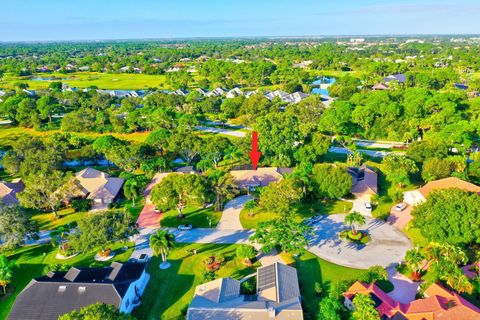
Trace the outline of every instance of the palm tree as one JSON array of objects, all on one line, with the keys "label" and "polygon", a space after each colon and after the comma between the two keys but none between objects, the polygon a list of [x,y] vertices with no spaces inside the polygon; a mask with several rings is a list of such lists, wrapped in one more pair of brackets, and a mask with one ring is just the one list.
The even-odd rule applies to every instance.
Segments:
[{"label": "palm tree", "polygon": [[125,197],[130,200],[132,200],[132,207],[135,207],[135,200],[139,195],[139,186],[140,186],[139,182],[135,179],[128,179],[125,183],[123,188]]},{"label": "palm tree", "polygon": [[465,292],[469,294],[473,292],[474,288],[473,284],[470,282],[469,278],[465,276],[462,272],[458,270],[458,271],[446,274],[442,277],[442,281],[443,279],[451,288],[460,293],[464,293]]},{"label": "palm tree", "polygon": [[13,268],[16,263],[15,261],[8,261],[6,255],[0,255],[0,285],[3,289],[4,294],[6,294],[6,289],[7,285],[11,283],[13,276]]},{"label": "palm tree", "polygon": [[365,217],[358,212],[356,211],[352,211],[352,212],[346,215],[344,220],[344,224],[348,226],[349,225],[351,226],[353,234],[356,235],[358,232],[354,225],[358,224],[360,226],[365,224],[366,220]]},{"label": "palm tree", "polygon": [[407,251],[405,256],[405,260],[408,266],[412,271],[414,280],[419,280],[421,277],[421,273],[425,259],[425,255],[422,250],[418,247],[416,247],[412,249]]},{"label": "palm tree", "polygon": [[217,212],[223,210],[223,200],[226,198],[230,198],[238,194],[239,192],[237,185],[235,183],[231,174],[220,171],[216,171],[210,175],[211,180],[214,193],[215,193],[216,199],[215,203]]},{"label": "palm tree", "polygon": [[51,231],[50,236],[52,240],[52,244],[59,247],[59,251],[61,254],[65,254],[67,247],[67,242],[66,240],[69,234],[69,228],[64,226],[61,226],[56,229]]},{"label": "palm tree", "polygon": [[153,250],[155,257],[161,255],[162,261],[160,265],[160,269],[166,269],[171,265],[167,261],[167,257],[169,250],[173,247],[175,239],[174,235],[166,230],[158,230],[156,234],[151,235],[150,240],[150,246]]}]

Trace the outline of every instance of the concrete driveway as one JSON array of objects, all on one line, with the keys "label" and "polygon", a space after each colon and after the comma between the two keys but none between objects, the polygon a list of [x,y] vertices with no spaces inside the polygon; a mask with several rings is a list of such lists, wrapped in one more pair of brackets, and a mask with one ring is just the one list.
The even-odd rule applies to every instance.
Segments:
[{"label": "concrete driveway", "polygon": [[391,208],[390,215],[387,220],[387,222],[401,230],[410,222],[413,218],[411,214],[412,208],[413,210],[412,206],[408,205],[403,211],[397,211],[394,206]]},{"label": "concrete driveway", "polygon": [[371,211],[367,211],[366,207],[365,209],[365,204],[366,202],[370,202],[371,196],[370,194],[355,194],[355,198],[352,203],[352,208],[351,212],[356,211],[367,217],[372,217]]},{"label": "concrete driveway", "polygon": [[388,267],[395,265],[402,261],[405,255],[406,251],[412,247],[411,243],[407,236],[398,229],[383,221],[370,218],[366,218],[366,225],[361,228],[363,230],[368,230],[372,239],[367,245],[356,245],[340,239],[338,235],[340,231],[346,229],[343,223],[345,215],[343,214],[328,215],[315,224],[313,228],[315,235],[309,238],[309,251],[322,258],[333,263],[352,268],[367,269],[372,266],[377,265]]},{"label": "concrete driveway", "polygon": [[240,213],[244,206],[247,201],[248,201],[254,198],[248,195],[244,195],[233,199],[226,204],[223,211],[222,216],[219,222],[216,227],[216,229],[225,230],[242,230],[243,228],[240,221]]}]

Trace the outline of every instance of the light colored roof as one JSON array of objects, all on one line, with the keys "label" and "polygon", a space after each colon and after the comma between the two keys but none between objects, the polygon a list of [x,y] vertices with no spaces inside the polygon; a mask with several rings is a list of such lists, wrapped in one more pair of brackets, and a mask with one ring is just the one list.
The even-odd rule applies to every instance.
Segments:
[{"label": "light colored roof", "polygon": [[455,177],[451,177],[447,178],[434,181],[428,183],[424,186],[417,190],[426,198],[432,191],[437,190],[452,188],[457,188],[466,191],[471,192],[480,193],[480,187],[476,185],[466,181],[460,179]]},{"label": "light colored roof", "polygon": [[0,198],[4,204],[8,206],[10,205],[14,205],[19,204],[19,202],[16,196],[17,193],[22,192],[25,188],[25,186],[21,180],[22,179],[20,179],[10,182],[5,182],[1,181],[0,184]]},{"label": "light colored roof", "polygon": [[206,299],[216,303],[220,303],[240,297],[240,281],[236,280],[229,277],[227,278],[222,278],[197,286],[195,291],[195,295]]},{"label": "light colored roof", "polygon": [[377,174],[374,170],[367,166],[364,165],[358,168],[354,167],[348,167],[347,171],[352,177],[352,184],[351,193],[358,194],[366,194],[364,193],[373,194],[378,194],[378,178]]},{"label": "light colored roof", "polygon": [[282,264],[277,262],[273,264],[266,266],[257,269],[257,293],[260,298],[281,303],[296,297],[300,297],[300,292],[298,283],[297,272],[295,268]]},{"label": "light colored roof", "polygon": [[91,168],[86,168],[75,175],[76,180],[77,180],[81,195],[86,196],[90,199],[102,198],[103,199],[111,199],[115,198],[121,189],[126,179],[120,178],[110,177],[107,173]]},{"label": "light colored roof", "polygon": [[236,184],[241,188],[245,188],[251,186],[259,187],[263,187],[268,185],[273,182],[278,182],[283,178],[283,174],[286,173],[291,172],[291,169],[287,168],[269,167],[264,168],[259,168],[256,170],[234,170],[230,171],[230,175],[231,174]]}]

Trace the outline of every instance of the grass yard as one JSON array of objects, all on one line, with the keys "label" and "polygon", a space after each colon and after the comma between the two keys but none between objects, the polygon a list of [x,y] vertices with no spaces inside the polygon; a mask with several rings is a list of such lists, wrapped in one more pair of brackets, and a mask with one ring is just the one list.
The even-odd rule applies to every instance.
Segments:
[{"label": "grass yard", "polygon": [[[153,257],[148,267],[148,272],[151,276],[150,281],[142,298],[142,304],[132,313],[139,319],[166,319],[170,320],[179,319],[184,319],[182,312],[185,312],[194,295],[194,291],[196,286],[204,282],[202,275],[206,269],[202,261],[213,254],[221,254],[225,256],[226,262],[217,273],[218,278],[229,276],[236,279],[240,279],[256,271],[254,268],[243,265],[240,259],[235,256],[235,251],[239,245],[197,244],[181,244],[177,243],[174,248],[170,253],[168,259],[171,264],[170,268],[166,270],[159,269],[160,259]],[[189,250],[197,249],[197,254],[193,255]]]},{"label": "grass yard", "polygon": [[[29,88],[33,90],[47,88],[52,81],[59,81],[72,87],[82,88],[86,88],[91,86],[95,86],[101,89],[135,90],[146,89],[152,87],[167,89],[166,80],[165,75],[130,74],[126,73],[115,74],[90,72],[76,72],[67,74],[57,73],[40,73],[25,77],[18,77],[9,75],[5,75],[0,81],[0,87],[7,88],[13,88],[15,84],[19,82],[28,84]],[[33,80],[30,78],[55,78],[52,80]]]},{"label": "grass yard", "polygon": [[221,217],[222,213],[215,211],[213,206],[206,208],[201,208],[197,207],[187,206],[184,210],[185,219],[178,219],[178,212],[176,209],[170,210],[162,214],[161,218],[160,223],[162,227],[177,227],[183,224],[190,224],[196,228],[210,228],[209,219],[211,220],[211,227],[214,228],[218,223]]},{"label": "grass yard", "polygon": [[310,252],[306,252],[295,260],[290,254],[282,254],[282,258],[288,262],[291,261],[295,261],[293,265],[297,270],[301,294],[303,299],[303,303],[305,319],[316,319],[316,315],[318,311],[318,305],[322,297],[316,294],[314,287],[315,283],[318,282],[322,285],[324,296],[328,291],[331,283],[344,280],[355,281],[365,270],[354,269],[340,266],[329,262],[319,258]]},{"label": "grass yard", "polygon": [[42,213],[36,214],[31,218],[39,224],[39,230],[52,230],[64,225],[71,224],[76,224],[76,220],[77,221],[85,217],[89,213],[85,212],[75,212],[73,208],[67,208],[58,211],[59,218],[55,220],[53,213]]},{"label": "grass yard", "polygon": [[[45,274],[44,270],[47,265],[52,264],[59,264],[64,263],[69,265],[82,266],[86,267],[91,266],[103,266],[110,265],[112,261],[127,261],[133,251],[134,243],[129,243],[123,244],[119,243],[111,246],[111,249],[116,251],[116,255],[111,261],[105,262],[96,262],[94,258],[96,251],[82,254],[67,260],[57,260],[55,256],[57,249],[48,244],[44,245],[26,246],[6,253],[9,258],[17,260],[17,267],[14,271],[13,281],[6,296],[0,296],[0,319],[6,319],[16,297],[34,277],[38,277]],[[130,248],[126,251],[120,249],[125,245]]]},{"label": "grass yard", "polygon": [[[324,201],[312,204],[300,204],[296,209],[290,213],[296,221],[301,221],[316,214],[335,214],[347,212],[351,210],[353,204],[350,202],[338,200],[339,201]],[[271,221],[279,217],[277,213],[263,211],[262,208],[257,207],[252,212],[254,216],[250,216],[251,210],[243,209],[240,214],[240,220],[243,227],[247,229],[256,229],[259,223],[267,221]]]}]

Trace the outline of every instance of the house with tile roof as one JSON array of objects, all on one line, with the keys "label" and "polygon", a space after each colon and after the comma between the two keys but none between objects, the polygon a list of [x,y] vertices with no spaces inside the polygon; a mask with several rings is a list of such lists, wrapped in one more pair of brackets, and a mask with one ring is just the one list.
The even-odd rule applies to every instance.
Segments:
[{"label": "house with tile roof", "polygon": [[471,183],[460,179],[456,177],[449,177],[443,179],[432,181],[420,188],[415,190],[404,192],[404,202],[412,206],[420,204],[425,202],[429,194],[433,191],[447,189],[452,188],[456,188],[465,191],[476,193],[480,193],[480,186]]},{"label": "house with tile roof", "polygon": [[266,167],[262,168],[258,168],[257,170],[234,170],[230,171],[231,176],[240,189],[244,189],[248,191],[253,190],[258,187],[263,187],[267,186],[271,183],[278,182],[283,179],[283,176],[292,172],[292,168]]},{"label": "house with tile roof", "polygon": [[255,295],[240,295],[240,281],[230,278],[225,278],[219,279],[197,286],[194,297],[188,309],[187,316],[187,320],[200,320],[215,319],[230,320],[245,319],[266,320],[270,319],[285,320],[303,320],[303,314],[300,297],[300,292],[298,282],[297,272],[295,268],[282,264],[277,262],[257,269],[257,287]]},{"label": "house with tile roof", "polygon": [[7,206],[12,206],[17,205],[19,204],[19,200],[17,198],[17,193],[18,193],[22,192],[25,188],[25,186],[21,179],[16,179],[10,182],[0,181],[0,198],[3,204]]},{"label": "house with tile roof", "polygon": [[390,297],[374,283],[368,284],[356,281],[343,295],[345,298],[344,304],[349,310],[355,307],[352,301],[357,294],[361,294],[370,295],[375,303],[375,307],[379,312],[380,316],[385,320],[473,320],[480,319],[480,309],[475,306],[456,293],[448,290],[439,284],[433,284],[425,290],[425,298],[415,300],[406,304],[399,303]]},{"label": "house with tile roof", "polygon": [[146,271],[147,263],[125,263],[113,262],[109,267],[97,268],[79,268],[73,267],[67,272],[50,272],[45,276],[33,279],[22,291],[17,297],[7,320],[25,320],[29,319],[42,320],[55,320],[62,315],[96,303],[102,303],[114,305],[120,312],[131,313],[135,307],[140,304],[140,299],[151,276]]},{"label": "house with tile roof", "polygon": [[352,178],[352,182],[351,193],[354,194],[358,194],[362,195],[365,194],[374,195],[378,193],[378,176],[376,172],[372,168],[365,165],[360,166],[362,167],[348,167],[347,171]]},{"label": "house with tile roof", "polygon": [[91,200],[97,204],[106,204],[113,203],[120,193],[120,192],[126,179],[115,177],[110,177],[110,175],[104,172],[91,168],[86,168],[75,175],[75,182],[77,186],[77,191],[74,196],[84,197]]}]

